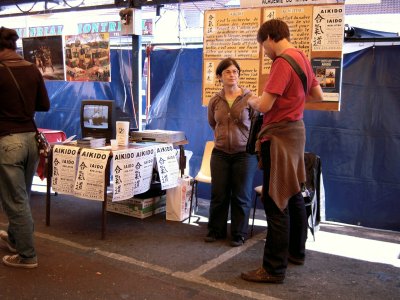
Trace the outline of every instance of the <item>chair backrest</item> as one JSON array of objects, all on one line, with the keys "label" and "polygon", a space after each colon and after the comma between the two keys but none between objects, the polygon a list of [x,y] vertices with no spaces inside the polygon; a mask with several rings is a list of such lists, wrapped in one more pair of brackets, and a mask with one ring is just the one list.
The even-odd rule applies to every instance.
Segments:
[{"label": "chair backrest", "polygon": [[315,193],[316,193],[318,198],[319,194],[319,181],[321,173],[321,166],[320,157],[317,155],[313,153],[306,152],[304,155],[306,171],[306,187],[307,189],[310,193],[310,197],[313,198]]},{"label": "chair backrest", "polygon": [[209,177],[211,178],[210,164],[211,154],[214,147],[214,141],[207,141],[205,146],[203,155],[200,169],[198,174],[197,177],[202,176]]}]

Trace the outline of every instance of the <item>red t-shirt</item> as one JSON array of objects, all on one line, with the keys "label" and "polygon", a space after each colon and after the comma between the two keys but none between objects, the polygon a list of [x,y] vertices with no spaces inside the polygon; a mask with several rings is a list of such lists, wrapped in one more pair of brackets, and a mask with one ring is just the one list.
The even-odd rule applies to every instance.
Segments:
[{"label": "red t-shirt", "polygon": [[[270,74],[263,91],[278,95],[270,111],[264,114],[264,120],[263,125],[284,121],[295,121],[303,119],[303,115],[305,100],[305,95],[302,83],[298,75],[287,61],[282,58],[277,58],[272,64]],[[307,86],[308,90],[319,84],[316,78],[308,59],[303,52],[294,48],[288,48],[283,53],[292,57],[299,65],[307,77]]]}]

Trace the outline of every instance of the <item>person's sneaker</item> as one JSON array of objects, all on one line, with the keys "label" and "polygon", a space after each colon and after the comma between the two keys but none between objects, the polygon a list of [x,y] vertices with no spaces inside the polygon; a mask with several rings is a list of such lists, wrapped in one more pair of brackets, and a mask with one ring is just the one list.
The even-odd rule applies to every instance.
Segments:
[{"label": "person's sneaker", "polygon": [[14,245],[11,244],[8,238],[8,233],[6,231],[2,230],[0,230],[0,248],[2,248],[8,250],[13,253],[15,253],[17,252]]},{"label": "person's sneaker", "polygon": [[270,274],[262,267],[258,268],[258,269],[246,272],[241,273],[241,278],[247,281],[257,282],[268,283],[283,283],[284,279],[285,279],[285,275],[274,275]]},{"label": "person's sneaker", "polygon": [[232,247],[236,247],[241,246],[243,245],[245,241],[244,237],[240,236],[236,236],[231,240],[230,244]]},{"label": "person's sneaker", "polygon": [[304,265],[305,261],[305,259],[303,258],[297,258],[289,254],[288,257],[288,261],[293,264],[298,265]]},{"label": "person's sneaker", "polygon": [[23,258],[21,257],[17,254],[13,255],[7,255],[3,257],[3,263],[8,266],[12,267],[23,268],[36,268],[38,265],[37,258]]}]

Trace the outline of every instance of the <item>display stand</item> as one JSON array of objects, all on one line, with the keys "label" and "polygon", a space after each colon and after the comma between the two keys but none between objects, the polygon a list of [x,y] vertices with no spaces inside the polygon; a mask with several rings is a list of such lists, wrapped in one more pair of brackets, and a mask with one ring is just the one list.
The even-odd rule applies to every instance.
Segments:
[{"label": "display stand", "polygon": [[[46,226],[50,226],[51,203],[51,193],[52,171],[52,159],[53,151],[51,151],[46,161],[47,166],[46,171],[47,184],[46,185]],[[106,225],[107,203],[107,185],[105,185],[104,192],[104,197],[102,203],[102,214],[101,239],[105,239],[106,233]],[[105,182],[109,182],[110,174],[110,163],[112,156],[110,154],[107,164],[105,172],[105,179],[104,177]]]},{"label": "display stand", "polygon": [[[46,187],[46,226],[50,226],[51,204],[51,191],[52,183],[53,163],[52,165],[53,157],[53,147],[46,161],[46,166],[45,171],[47,180]],[[112,151],[108,158],[107,164],[106,166],[104,182],[109,183],[104,185],[104,194],[102,206],[102,214],[101,239],[105,239],[106,235],[106,227],[107,205],[107,186],[109,185],[111,172],[110,168],[111,160],[113,156]],[[188,144],[187,140],[176,142],[171,144],[175,147],[179,147],[180,151],[179,158],[179,167],[182,178],[186,165],[186,158],[184,154],[184,145]]]}]

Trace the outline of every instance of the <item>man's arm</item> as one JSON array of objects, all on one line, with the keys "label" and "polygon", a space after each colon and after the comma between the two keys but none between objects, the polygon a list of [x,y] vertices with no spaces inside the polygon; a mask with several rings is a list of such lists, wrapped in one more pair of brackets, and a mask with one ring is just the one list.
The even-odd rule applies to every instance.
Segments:
[{"label": "man's arm", "polygon": [[266,92],[262,92],[264,93],[259,97],[257,96],[253,96],[249,98],[248,102],[251,107],[256,110],[262,113],[265,113],[269,111],[272,107],[277,97],[277,95]]},{"label": "man's arm", "polygon": [[306,98],[306,102],[318,102],[323,100],[323,92],[321,87],[319,84],[311,88],[309,93]]}]

